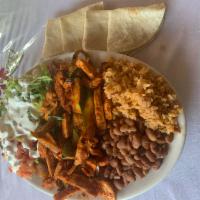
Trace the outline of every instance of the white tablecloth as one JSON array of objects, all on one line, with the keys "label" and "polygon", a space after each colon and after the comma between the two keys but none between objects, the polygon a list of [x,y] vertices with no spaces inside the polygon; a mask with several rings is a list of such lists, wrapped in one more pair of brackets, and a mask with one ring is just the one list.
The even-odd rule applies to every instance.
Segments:
[{"label": "white tablecloth", "polygon": [[[200,141],[200,11],[200,0],[166,0],[168,6],[166,18],[163,27],[155,40],[143,49],[139,50],[135,56],[143,60],[156,68],[167,76],[176,89],[184,106],[187,119],[187,138],[183,152],[175,167],[165,180],[149,191],[135,198],[137,200],[200,200],[200,166],[199,168],[200,151],[199,147]],[[35,42],[26,50],[20,69],[17,73],[21,73],[31,67],[38,60],[41,52],[42,40],[37,38],[42,32],[47,19],[69,12],[84,5],[95,2],[91,0],[6,0],[0,0],[0,63],[3,63],[1,52],[7,45],[11,45],[10,40],[13,40],[13,46],[15,50],[21,50],[24,45],[29,41],[29,45],[35,38]],[[51,198],[33,188],[23,180],[8,172],[6,163],[0,157],[0,200],[50,200]],[[121,6],[134,5],[142,5],[146,3],[159,2],[155,0],[131,0],[111,0],[106,0],[105,4],[107,8],[113,8]]]}]

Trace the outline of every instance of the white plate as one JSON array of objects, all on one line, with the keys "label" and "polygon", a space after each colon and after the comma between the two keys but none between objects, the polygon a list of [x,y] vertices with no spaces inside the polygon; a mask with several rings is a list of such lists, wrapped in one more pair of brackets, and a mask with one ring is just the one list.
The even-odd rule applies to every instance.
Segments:
[{"label": "white plate", "polygon": [[[153,187],[165,178],[169,173],[175,164],[179,157],[183,148],[185,140],[186,135],[185,118],[184,113],[182,112],[179,117],[179,123],[181,131],[181,133],[179,133],[175,134],[174,140],[170,145],[170,147],[169,152],[167,156],[164,160],[162,165],[160,169],[156,171],[150,171],[148,175],[142,179],[138,178],[136,182],[131,183],[120,192],[118,193],[117,198],[119,200],[123,200],[132,198],[147,191]],[[100,66],[100,62],[101,63],[111,57],[112,57],[116,59],[124,59],[134,63],[141,63],[145,65],[153,70],[157,73],[160,73],[145,63],[135,58],[120,54],[116,53],[107,52],[99,51],[88,51],[88,52],[91,57],[91,59],[96,66]],[[46,190],[41,187],[41,181],[38,177],[34,177],[32,180],[28,181],[29,183],[38,189],[50,195],[54,194],[52,193],[54,192]],[[60,55],[51,58],[43,62],[48,62],[56,58],[57,59],[66,59],[70,61],[72,57],[73,53],[68,53]],[[32,72],[37,71],[37,67],[36,69],[31,70]]]}]

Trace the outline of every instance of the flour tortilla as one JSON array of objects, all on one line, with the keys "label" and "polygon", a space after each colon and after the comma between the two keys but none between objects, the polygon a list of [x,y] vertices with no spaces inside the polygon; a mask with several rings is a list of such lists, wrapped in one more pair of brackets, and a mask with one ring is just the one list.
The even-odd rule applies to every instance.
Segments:
[{"label": "flour tortilla", "polygon": [[45,31],[45,40],[42,55],[43,58],[47,58],[47,57],[55,55],[62,52],[63,51],[62,44],[61,35],[61,31],[60,20],[59,19],[55,19],[53,20],[49,20],[46,26]]},{"label": "flour tortilla", "polygon": [[67,52],[73,51],[82,48],[82,42],[83,38],[84,28],[85,17],[87,10],[93,10],[97,9],[98,10],[103,9],[103,2],[97,2],[99,3],[92,4],[83,8],[80,9],[72,13],[53,20],[49,20],[46,27],[45,32],[45,39],[42,56],[43,59],[62,53],[66,51]]},{"label": "flour tortilla", "polygon": [[155,4],[149,6],[143,7],[121,8],[113,10],[103,10],[103,2],[93,4],[78,10],[77,11],[54,20],[50,20],[47,25],[46,30],[45,44],[43,51],[43,56],[44,58],[64,52],[70,52],[79,49],[100,50],[104,50],[118,52],[126,52],[137,49],[153,39],[153,38],[158,31],[162,23],[165,12],[165,3]]},{"label": "flour tortilla", "polygon": [[63,49],[65,52],[69,52],[74,51],[78,49],[82,49],[83,48],[82,43],[84,32],[84,28],[86,13],[89,10],[99,10],[103,9],[103,4],[102,2],[98,2],[100,3],[93,4],[89,6],[83,8],[75,12],[60,18],[61,30],[61,35],[63,43]]},{"label": "flour tortilla", "polygon": [[154,4],[149,6],[143,7],[122,8],[111,11],[109,21],[108,27],[107,50],[117,52],[125,52],[133,50],[140,47],[145,44],[153,38],[158,31],[163,20],[166,8],[164,2],[159,4]]},{"label": "flour tortilla", "polygon": [[83,48],[89,50],[97,50],[95,49],[102,50],[107,50],[107,43],[108,29],[109,11],[103,10],[95,11],[97,10],[93,11],[88,11],[86,14],[85,27],[84,31],[83,44]]}]

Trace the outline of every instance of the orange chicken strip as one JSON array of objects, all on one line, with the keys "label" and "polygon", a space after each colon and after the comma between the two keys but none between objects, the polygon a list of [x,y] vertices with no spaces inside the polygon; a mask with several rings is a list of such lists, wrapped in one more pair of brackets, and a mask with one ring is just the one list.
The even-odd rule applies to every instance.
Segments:
[{"label": "orange chicken strip", "polygon": [[77,59],[75,62],[75,65],[83,71],[90,79],[94,79],[94,73],[92,72],[92,68],[93,68],[91,64],[86,61],[85,61],[81,59]]}]

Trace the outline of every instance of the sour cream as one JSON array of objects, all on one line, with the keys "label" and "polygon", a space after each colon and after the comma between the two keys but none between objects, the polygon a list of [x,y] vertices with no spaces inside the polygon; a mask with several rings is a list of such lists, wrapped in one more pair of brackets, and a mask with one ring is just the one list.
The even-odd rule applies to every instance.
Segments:
[{"label": "sour cream", "polygon": [[4,115],[0,120],[0,141],[2,148],[2,152],[7,160],[11,166],[13,173],[17,171],[19,167],[19,162],[16,158],[15,156],[17,149],[17,138],[21,137],[20,138],[20,141],[22,141],[22,146],[27,149],[29,150],[29,155],[34,158],[38,158],[39,157],[38,152],[30,149],[29,144],[32,141],[36,141],[36,137],[35,139],[31,134],[31,132],[35,130],[38,125],[38,122],[34,122],[29,119],[29,115],[28,114],[29,110],[33,110],[35,109],[31,103],[22,100],[18,97],[16,97],[8,99],[8,102],[6,106],[7,111]]}]

